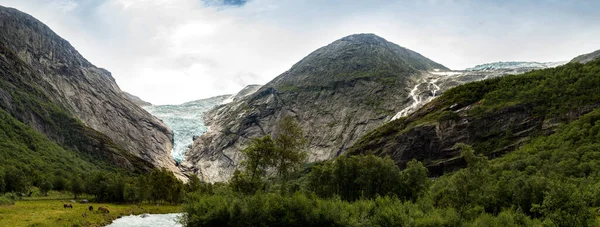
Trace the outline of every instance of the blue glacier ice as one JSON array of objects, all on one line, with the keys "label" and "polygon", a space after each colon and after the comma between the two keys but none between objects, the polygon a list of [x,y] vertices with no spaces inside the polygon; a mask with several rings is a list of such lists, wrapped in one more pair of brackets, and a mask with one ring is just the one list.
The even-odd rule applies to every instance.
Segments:
[{"label": "blue glacier ice", "polygon": [[497,62],[482,64],[471,68],[467,68],[466,71],[475,71],[488,70],[511,69],[527,69],[525,68],[534,69],[540,69],[556,67],[567,63],[565,62],[518,62],[513,61],[509,62]]},{"label": "blue glacier ice", "polygon": [[201,135],[208,130],[204,123],[203,118],[204,113],[218,105],[223,104],[231,100],[232,95],[223,95],[221,96],[204,99],[188,102],[178,105],[166,105],[148,106],[142,107],[147,111],[161,120],[170,127],[174,134],[174,148],[172,152],[173,158],[179,163],[183,160],[185,152],[192,143],[193,137]]}]

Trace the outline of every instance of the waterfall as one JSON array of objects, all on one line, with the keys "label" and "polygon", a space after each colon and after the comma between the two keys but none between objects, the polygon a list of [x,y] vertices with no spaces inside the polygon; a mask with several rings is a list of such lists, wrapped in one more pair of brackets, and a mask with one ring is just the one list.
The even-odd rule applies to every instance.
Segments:
[{"label": "waterfall", "polygon": [[[414,111],[430,101],[437,96],[437,92],[442,89],[437,85],[438,80],[442,77],[432,76],[430,77],[424,78],[417,81],[415,86],[412,89],[409,94],[412,100],[412,103],[394,115],[391,120],[395,120],[399,118],[407,116]],[[424,99],[425,94],[429,94],[427,93],[433,94]],[[426,88],[425,90],[419,91],[420,86]]]}]

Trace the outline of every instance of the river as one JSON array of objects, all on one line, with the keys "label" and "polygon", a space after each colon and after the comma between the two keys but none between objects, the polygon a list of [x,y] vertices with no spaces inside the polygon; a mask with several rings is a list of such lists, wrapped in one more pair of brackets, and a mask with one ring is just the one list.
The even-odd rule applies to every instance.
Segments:
[{"label": "river", "polygon": [[178,222],[178,219],[184,214],[180,213],[172,213],[168,214],[152,214],[136,215],[124,216],[120,218],[115,220],[109,225],[106,227],[182,227],[183,225]]}]

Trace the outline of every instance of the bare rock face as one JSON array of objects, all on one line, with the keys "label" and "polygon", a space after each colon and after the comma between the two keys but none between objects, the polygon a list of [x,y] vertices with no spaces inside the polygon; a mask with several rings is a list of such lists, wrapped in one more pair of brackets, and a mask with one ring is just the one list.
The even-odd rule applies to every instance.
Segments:
[{"label": "bare rock face", "polygon": [[152,106],[152,103],[148,102],[143,100],[137,96],[131,94],[127,92],[123,92],[123,95],[128,99],[137,105],[141,107]]},{"label": "bare rock face", "polygon": [[586,63],[592,61],[596,59],[600,59],[600,50],[598,50],[591,53],[581,55],[576,57],[569,62],[573,62]]},{"label": "bare rock face", "polygon": [[205,121],[210,130],[195,140],[193,146],[186,154],[186,160],[182,164],[187,172],[197,174],[207,181],[211,182],[228,180],[236,167],[243,159],[239,151],[244,148],[250,139],[272,133],[275,123],[284,116],[294,116],[302,127],[309,142],[309,161],[324,160],[340,155],[360,137],[381,124],[390,120],[393,115],[412,101],[406,98],[411,86],[428,71],[436,69],[447,70],[447,68],[424,57],[417,53],[389,42],[373,34],[359,34],[343,38],[315,51],[296,64],[289,70],[262,87],[255,93],[209,111],[205,116]]},{"label": "bare rock face", "polygon": [[114,143],[123,148],[132,155],[148,162],[157,167],[163,167],[176,173],[180,172],[170,154],[173,144],[173,134],[167,126],[131,101],[126,99],[109,72],[93,65],[80,55],[68,42],[57,35],[48,27],[31,16],[17,10],[0,6],[0,44],[15,54],[23,62],[35,72],[34,82],[52,102],[62,107],[87,126],[109,137]]}]

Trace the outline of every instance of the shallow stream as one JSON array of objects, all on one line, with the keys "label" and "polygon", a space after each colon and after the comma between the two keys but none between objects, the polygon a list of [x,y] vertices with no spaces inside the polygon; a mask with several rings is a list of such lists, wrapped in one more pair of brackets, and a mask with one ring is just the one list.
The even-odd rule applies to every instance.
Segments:
[{"label": "shallow stream", "polygon": [[112,224],[111,224],[106,227],[182,227],[183,225],[178,222],[179,219],[183,213],[173,213],[169,214],[151,214],[135,215],[125,216],[118,219],[114,220]]}]

